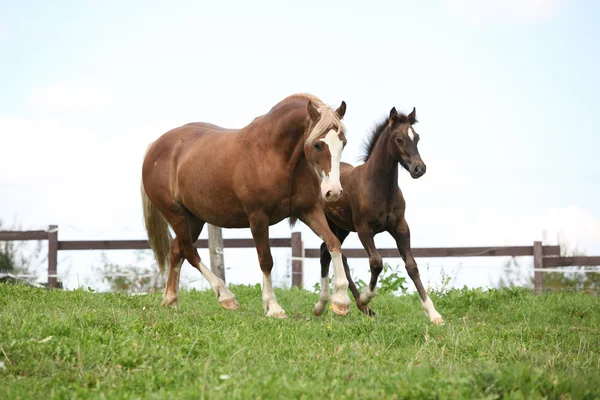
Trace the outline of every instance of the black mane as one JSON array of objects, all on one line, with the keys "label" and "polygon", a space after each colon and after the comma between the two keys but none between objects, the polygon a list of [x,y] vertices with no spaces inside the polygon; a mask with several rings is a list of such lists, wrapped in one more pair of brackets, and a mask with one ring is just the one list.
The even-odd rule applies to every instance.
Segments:
[{"label": "black mane", "polygon": [[[368,160],[376,145],[379,139],[385,131],[387,126],[389,122],[389,118],[386,118],[380,122],[376,124],[372,132],[366,140],[364,145],[364,149],[365,153],[362,157],[362,161],[365,162]],[[398,111],[397,123],[404,123],[408,122],[408,116]]]}]

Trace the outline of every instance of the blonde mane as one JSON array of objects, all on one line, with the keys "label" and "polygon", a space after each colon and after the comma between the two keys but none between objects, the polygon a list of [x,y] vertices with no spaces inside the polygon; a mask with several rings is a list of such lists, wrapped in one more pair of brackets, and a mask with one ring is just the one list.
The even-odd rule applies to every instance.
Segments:
[{"label": "blonde mane", "polygon": [[309,144],[315,140],[333,126],[335,127],[337,132],[344,130],[344,126],[337,113],[330,107],[326,105],[319,106],[317,109],[321,116],[318,122],[316,123],[305,142],[305,144]]},{"label": "blonde mane", "polygon": [[306,93],[296,93],[287,97],[278,103],[274,108],[282,104],[291,100],[298,99],[310,100],[320,114],[320,119],[315,125],[305,141],[305,144],[309,144],[324,133],[333,126],[336,128],[337,132],[344,130],[344,126],[338,115],[333,108],[327,106],[324,102],[314,95]]}]

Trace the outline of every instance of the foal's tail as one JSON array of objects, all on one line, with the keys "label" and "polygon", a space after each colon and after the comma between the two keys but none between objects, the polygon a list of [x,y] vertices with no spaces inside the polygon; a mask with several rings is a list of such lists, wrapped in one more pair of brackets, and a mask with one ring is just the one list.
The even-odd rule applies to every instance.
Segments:
[{"label": "foal's tail", "polygon": [[[169,229],[168,223],[160,211],[151,201],[147,195],[142,181],[141,186],[141,193],[143,209],[144,223],[150,244],[161,273],[163,273],[170,262],[170,250],[172,239]],[[146,153],[152,144],[147,147]]]}]

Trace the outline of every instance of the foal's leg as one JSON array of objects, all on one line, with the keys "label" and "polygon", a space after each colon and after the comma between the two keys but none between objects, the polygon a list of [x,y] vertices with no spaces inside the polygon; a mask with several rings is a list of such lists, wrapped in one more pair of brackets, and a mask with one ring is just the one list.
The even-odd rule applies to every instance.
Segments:
[{"label": "foal's leg", "polygon": [[[330,299],[329,286],[329,277],[328,277],[331,258],[330,254],[325,243],[322,243],[320,250],[321,275],[320,294],[319,302],[315,306],[313,309],[313,314],[319,316],[323,313]],[[347,258],[346,256],[342,254],[342,259],[346,277],[348,280],[349,288],[355,299],[358,308],[365,314],[369,316],[377,316],[368,305],[362,305],[360,301],[360,293],[351,276]],[[350,232],[332,226],[330,222],[329,226],[342,244]]]},{"label": "foal's leg", "polygon": [[320,248],[321,279],[320,284],[320,292],[319,301],[315,305],[313,309],[313,313],[316,317],[322,315],[325,310],[327,305],[331,299],[329,287],[329,265],[331,261],[331,255],[328,250],[326,244],[323,242]]},{"label": "foal's leg", "polygon": [[415,260],[412,254],[410,244],[410,230],[406,221],[403,217],[402,219],[391,234],[395,238],[399,252],[405,263],[405,266],[408,274],[414,283],[421,299],[423,308],[426,314],[434,325],[438,325],[443,324],[443,320],[441,316],[434,307],[433,303],[427,294],[420,279],[420,274]]},{"label": "foal's leg", "polygon": [[263,307],[268,317],[286,318],[285,312],[277,301],[273,290],[271,273],[273,266],[273,260],[269,243],[269,221],[268,217],[262,213],[254,213],[249,215],[249,221],[251,230],[254,240],[258,255],[260,266],[263,273],[262,298],[263,302]]},{"label": "foal's leg", "polygon": [[371,278],[369,283],[362,294],[360,294],[360,304],[366,306],[376,295],[376,286],[378,277],[383,269],[383,260],[376,248],[374,242],[373,233],[368,225],[363,225],[357,228],[357,232],[360,240],[369,258],[369,262],[371,273]]},{"label": "foal's leg", "polygon": [[[202,263],[194,243],[197,236],[192,241],[192,228],[194,217],[185,209],[178,205],[174,205],[169,210],[165,210],[163,214],[173,229],[176,235],[176,239],[180,245],[172,245],[171,249],[179,250],[179,254],[183,253],[184,257],[193,266],[208,280],[221,306],[226,309],[233,310],[237,309],[239,305],[234,295],[225,285],[224,281],[219,278],[208,268]],[[180,258],[171,255],[171,268],[169,276],[171,283],[167,282],[168,293],[172,293],[175,283],[179,278],[179,272],[178,270],[176,280],[173,268],[179,265],[173,262]]]},{"label": "foal's leg", "polygon": [[349,282],[349,287],[355,299],[356,304],[360,311],[364,314],[368,316],[375,317],[376,313],[370,308],[368,304],[363,304],[360,299],[360,293],[353,280],[351,276],[349,266],[347,261],[347,257],[343,255],[342,257],[346,276]]},{"label": "foal's leg", "polygon": [[[320,316],[325,310],[327,305],[331,298],[329,288],[329,266],[332,259],[325,242],[323,242],[320,248],[321,279],[320,290],[320,297],[318,302],[313,309],[313,315]],[[341,245],[350,232],[338,228],[331,220],[327,219],[328,225],[333,234],[340,240]],[[352,286],[356,290],[355,286],[351,280],[347,271],[346,276],[349,281],[349,286],[352,291]],[[343,263],[346,257],[342,255]]]},{"label": "foal's leg", "polygon": [[[329,227],[323,209],[319,203],[312,209],[303,213],[299,218],[304,223],[324,241],[329,252],[334,265],[334,293],[332,297],[332,308],[335,313],[339,315],[347,315],[349,311],[350,300],[347,291],[349,283],[345,274],[342,258],[340,241],[334,234]],[[328,278],[326,287],[328,293]]]}]

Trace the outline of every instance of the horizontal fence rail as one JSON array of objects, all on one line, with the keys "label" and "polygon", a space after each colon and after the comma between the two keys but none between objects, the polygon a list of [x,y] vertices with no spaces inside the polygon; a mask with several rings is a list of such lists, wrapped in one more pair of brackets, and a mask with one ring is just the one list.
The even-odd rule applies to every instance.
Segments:
[{"label": "horizontal fence rail", "polygon": [[[411,251],[415,258],[456,257],[483,257],[506,256],[533,256],[533,246],[510,246],[508,247],[467,247],[445,248],[412,248]],[[366,251],[363,249],[343,249],[343,254],[348,258],[368,258]],[[401,257],[397,248],[385,248],[377,250],[382,257],[396,258]],[[560,246],[543,246],[544,254],[560,256]],[[305,249],[305,258],[320,258],[320,249]]]},{"label": "horizontal fence rail", "polygon": [[[58,241],[58,250],[147,250],[151,249],[149,242],[146,240],[94,240],[90,241]],[[253,239],[223,239],[224,248],[254,248],[255,244]],[[269,240],[270,247],[291,247],[291,238],[274,238]],[[209,242],[206,238],[195,241],[196,248],[208,248]]]},{"label": "horizontal fence rail", "polygon": [[40,240],[48,240],[48,231],[37,230],[39,231],[0,231],[0,241],[17,241]]},{"label": "horizontal fence rail", "polygon": [[[412,253],[415,258],[478,257],[511,257],[532,256],[534,263],[534,288],[536,293],[541,292],[543,274],[547,268],[555,267],[584,266],[600,266],[600,256],[583,256],[561,257],[560,246],[552,245],[545,246],[537,240],[532,246],[495,246],[432,248],[411,248]],[[0,241],[7,241],[48,240],[48,288],[55,288],[57,284],[57,251],[108,250],[149,250],[150,246],[148,240],[104,240],[58,241],[58,226],[51,224],[47,230],[23,231],[0,231]],[[292,272],[292,286],[303,287],[303,263],[305,259],[311,259],[320,258],[321,250],[316,248],[305,249],[300,232],[293,232],[290,238],[273,238],[268,241],[272,248],[291,248]],[[255,244],[252,238],[236,238],[232,239],[222,239],[223,248],[254,248]],[[343,249],[343,254],[349,258],[368,258],[366,251],[362,249]],[[202,239],[195,242],[195,246],[199,248],[209,248],[212,256],[214,252],[222,254],[222,248],[212,248],[211,240]],[[399,249],[393,248],[377,249],[382,257],[393,258],[400,258]],[[547,271],[556,271],[555,268]]]},{"label": "horizontal fence rail", "polygon": [[579,266],[600,266],[600,256],[575,256],[571,257],[543,257],[543,267],[556,267]]}]

